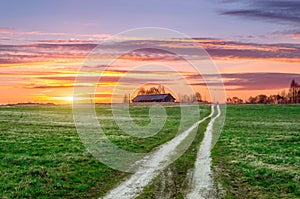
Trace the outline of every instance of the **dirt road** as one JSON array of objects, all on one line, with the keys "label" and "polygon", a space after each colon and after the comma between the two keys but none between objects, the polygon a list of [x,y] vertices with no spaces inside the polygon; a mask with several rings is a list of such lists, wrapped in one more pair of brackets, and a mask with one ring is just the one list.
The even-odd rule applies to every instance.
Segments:
[{"label": "dirt road", "polygon": [[132,175],[126,180],[110,191],[102,198],[107,199],[129,199],[134,198],[140,194],[144,187],[148,185],[152,180],[154,178],[158,176],[162,170],[164,170],[168,165],[168,161],[173,154],[176,148],[183,140],[189,136],[189,135],[198,125],[214,115],[214,104],[211,109],[211,113],[210,115],[195,123],[188,129],[178,136],[169,141],[162,145],[150,156],[145,158],[143,165],[139,168],[137,172]]},{"label": "dirt road", "polygon": [[216,197],[216,191],[214,188],[214,184],[211,175],[212,175],[211,166],[211,149],[213,130],[213,126],[217,118],[220,117],[221,113],[219,105],[217,107],[217,115],[212,118],[206,129],[206,131],[203,139],[201,143],[200,148],[198,152],[196,161],[191,183],[190,184],[190,191],[186,198],[191,199],[217,198]]}]

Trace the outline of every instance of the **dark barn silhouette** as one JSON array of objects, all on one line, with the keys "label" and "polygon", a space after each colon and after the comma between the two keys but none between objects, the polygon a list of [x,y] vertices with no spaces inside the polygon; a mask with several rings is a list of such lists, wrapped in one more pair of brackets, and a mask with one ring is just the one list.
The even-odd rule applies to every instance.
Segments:
[{"label": "dark barn silhouette", "polygon": [[167,94],[159,94],[143,95],[138,95],[131,101],[134,102],[175,102],[176,99],[169,93]]}]

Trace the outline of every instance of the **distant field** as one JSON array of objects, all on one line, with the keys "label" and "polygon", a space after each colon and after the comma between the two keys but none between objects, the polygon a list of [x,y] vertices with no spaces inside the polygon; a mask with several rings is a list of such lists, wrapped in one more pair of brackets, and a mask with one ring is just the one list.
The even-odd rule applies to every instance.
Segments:
[{"label": "distant field", "polygon": [[228,106],[227,111],[226,124],[219,140],[213,151],[213,161],[217,175],[227,193],[227,198],[300,198],[300,106],[296,105],[238,105],[236,106]]},{"label": "distant field", "polygon": [[[34,198],[38,197],[49,198],[95,198],[104,194],[128,174],[114,170],[102,164],[91,156],[87,151],[81,142],[74,126],[72,111],[71,107],[63,106],[21,106],[3,107],[0,107],[0,174],[0,179],[1,183],[0,192],[0,198]],[[115,144],[124,149],[135,152],[147,152],[154,148],[171,139],[176,135],[180,119],[180,108],[176,106],[170,106],[166,107],[168,119],[163,129],[157,135],[144,139],[133,138],[123,134],[113,120],[111,110],[106,107],[98,106],[96,110],[106,134]],[[151,121],[148,116],[149,108],[139,106],[130,108],[131,115],[135,118],[135,122],[141,125],[145,125]],[[205,115],[209,114],[209,106],[201,106],[201,112]]]}]

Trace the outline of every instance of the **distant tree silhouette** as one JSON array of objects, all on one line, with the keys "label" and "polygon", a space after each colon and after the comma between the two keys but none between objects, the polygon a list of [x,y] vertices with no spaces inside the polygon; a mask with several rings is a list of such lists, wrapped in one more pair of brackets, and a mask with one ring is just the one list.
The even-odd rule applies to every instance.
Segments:
[{"label": "distant tree silhouette", "polygon": [[[245,101],[245,103],[250,104],[281,104],[296,103],[300,103],[300,84],[299,84],[294,80],[293,79],[290,85],[290,88],[288,93],[284,90],[280,92],[279,91],[277,95],[270,95],[268,96],[264,94],[262,94],[252,97],[254,96],[250,96],[248,100]],[[227,103],[234,104],[244,103],[237,97],[232,97],[234,98],[227,98]]]},{"label": "distant tree silhouette", "polygon": [[198,102],[202,102],[202,97],[200,93],[198,92],[196,92],[195,95],[196,99]]},{"label": "distant tree silhouette", "polygon": [[165,94],[166,93],[165,90],[164,86],[160,85],[159,84],[158,89],[159,93],[161,94]]},{"label": "distant tree silhouette", "polygon": [[272,103],[268,100],[270,99],[267,95],[261,94],[259,95],[258,95],[254,97],[251,96],[250,98],[249,96],[248,103],[253,104],[265,104]]},{"label": "distant tree silhouette", "polygon": [[247,102],[248,103],[252,104],[256,104],[256,98],[251,96],[250,96]]},{"label": "distant tree silhouette", "polygon": [[129,99],[126,93],[123,97],[123,103],[128,103],[129,101]]},{"label": "distant tree silhouette", "polygon": [[290,86],[290,99],[291,103],[299,103],[300,101],[300,85],[293,79]]},{"label": "distant tree silhouette", "polygon": [[268,99],[267,95],[261,94],[262,95],[258,95],[257,98],[257,103],[262,104],[267,104],[268,103]]},{"label": "distant tree silhouette", "polygon": [[195,94],[189,94],[191,95],[185,94],[178,94],[179,101],[182,102],[203,102],[201,94],[199,92],[195,92]]},{"label": "distant tree silhouette", "polygon": [[152,87],[148,89],[146,89],[143,87],[138,90],[138,95],[144,95],[159,94],[165,94],[165,90],[164,86],[160,85],[159,84],[158,88],[154,87]]},{"label": "distant tree silhouette", "polygon": [[227,103],[232,104],[242,104],[243,102],[243,100],[235,96],[231,98],[227,98]]},{"label": "distant tree silhouette", "polygon": [[138,94],[138,95],[142,95],[146,94],[146,92],[145,87],[144,89],[143,87],[139,89]]},{"label": "distant tree silhouette", "polygon": [[159,89],[155,87],[152,87],[147,90],[146,91],[146,95],[157,94],[161,94]]}]

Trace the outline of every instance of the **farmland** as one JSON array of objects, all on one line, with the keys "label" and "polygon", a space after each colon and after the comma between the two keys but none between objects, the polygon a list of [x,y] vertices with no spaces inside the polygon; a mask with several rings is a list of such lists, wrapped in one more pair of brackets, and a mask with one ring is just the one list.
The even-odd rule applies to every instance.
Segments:
[{"label": "farmland", "polygon": [[[131,174],[112,169],[96,160],[87,150],[82,143],[78,135],[73,121],[72,108],[68,106],[1,106],[0,111],[0,129],[1,139],[0,156],[1,160],[0,167],[1,178],[0,197],[7,198],[96,198],[102,196],[117,185]],[[299,198],[300,161],[299,114],[300,106],[292,105],[238,105],[236,106],[228,106],[225,126],[218,142],[212,151],[214,178],[223,185],[218,187],[219,197],[224,196],[228,198]],[[194,166],[197,152],[209,119],[200,124],[192,144],[182,156],[169,166],[144,189],[139,198],[163,197],[168,198],[183,198],[186,194],[189,175]],[[108,138],[116,145],[125,150],[136,152],[148,152],[175,137],[179,128],[180,116],[180,108],[176,106],[165,106],[168,118],[164,127],[159,133],[151,137],[141,139],[128,136],[121,131],[113,120],[112,113],[108,106],[96,106],[97,117],[101,118],[102,126]],[[137,124],[144,125],[150,122],[148,115],[149,107],[145,106],[131,107],[130,112]],[[202,118],[210,114],[210,107],[204,105],[199,107]],[[186,126],[192,125],[192,122]]]},{"label": "farmland", "polygon": [[218,142],[212,152],[213,156],[213,162],[215,166],[215,173],[227,192],[227,198],[300,198],[300,128],[299,124],[300,118],[300,106],[296,105],[237,105],[237,106],[228,106],[225,126]]},{"label": "farmland", "polygon": [[[114,170],[101,163],[90,155],[81,142],[76,130],[73,120],[72,109],[68,106],[12,106],[0,108],[1,157],[0,169],[1,171],[1,186],[0,191],[1,197],[14,198],[34,197],[57,198],[63,197],[72,198],[85,197],[94,198],[104,194],[128,174],[120,171]],[[99,106],[96,110],[99,117],[102,122],[102,127],[107,135],[116,145],[133,152],[147,152],[171,139],[176,135],[180,119],[180,107],[166,107],[166,111],[168,115],[168,119],[163,129],[157,135],[144,139],[140,139],[124,135],[113,120],[111,110],[106,107]],[[133,107],[130,111],[138,123],[142,125],[148,123],[149,119],[148,115],[149,107],[142,107]],[[203,116],[208,115],[210,110],[208,106],[202,106],[201,109]]]}]

